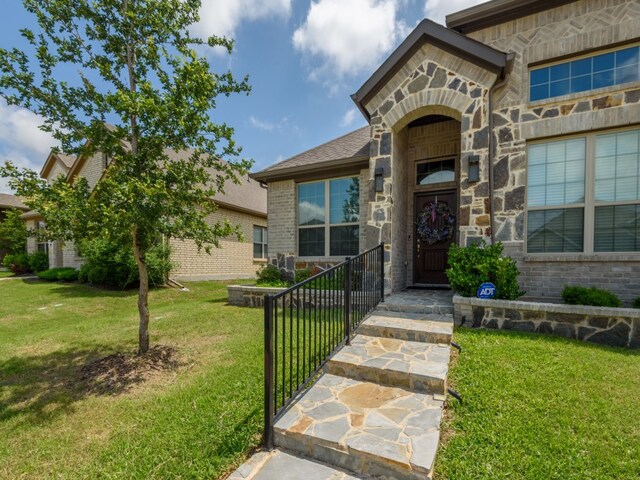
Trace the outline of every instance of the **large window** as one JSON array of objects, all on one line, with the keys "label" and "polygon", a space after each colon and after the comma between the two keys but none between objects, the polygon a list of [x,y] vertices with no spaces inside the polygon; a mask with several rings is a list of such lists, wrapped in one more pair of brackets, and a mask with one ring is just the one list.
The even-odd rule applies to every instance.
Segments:
[{"label": "large window", "polygon": [[527,216],[527,249],[529,253],[592,252],[640,252],[640,130],[628,130],[613,133],[593,134],[578,138],[530,145],[528,149]]},{"label": "large window", "polygon": [[267,249],[268,245],[267,236],[267,228],[265,227],[253,225],[253,257],[256,259],[267,259]]},{"label": "large window", "polygon": [[632,82],[637,82],[640,78],[640,46],[634,46],[574,60],[530,70],[530,100],[534,101],[616,85]]},{"label": "large window", "polygon": [[298,244],[299,256],[313,257],[320,256],[340,256],[357,255],[359,250],[359,181],[357,177],[335,179],[298,185]]}]

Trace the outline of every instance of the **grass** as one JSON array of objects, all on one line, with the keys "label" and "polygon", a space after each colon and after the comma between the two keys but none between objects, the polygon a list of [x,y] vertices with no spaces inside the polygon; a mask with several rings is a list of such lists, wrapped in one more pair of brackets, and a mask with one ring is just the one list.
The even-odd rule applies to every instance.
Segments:
[{"label": "grass", "polygon": [[464,403],[449,402],[448,417],[444,426],[444,441],[437,459],[435,479],[638,479],[640,472],[640,431],[637,421],[640,416],[640,351],[605,347],[548,336],[498,331],[458,329],[454,339],[464,348],[450,372],[451,383],[461,393]]},{"label": "grass", "polygon": [[168,288],[151,291],[151,344],[171,345],[178,349],[180,367],[176,370],[154,374],[145,382],[133,381],[124,392],[109,394],[89,393],[78,376],[79,366],[113,352],[135,352],[137,333],[136,293],[132,291],[106,291],[79,285],[15,280],[0,283],[0,416],[0,478],[158,478],[218,478],[242,461],[248,452],[259,443],[262,426],[262,310],[227,306],[226,285],[216,282],[190,283],[188,293]]},{"label": "grass", "polygon": [[0,270],[0,278],[5,278],[14,276],[14,273],[10,271],[6,270]]}]

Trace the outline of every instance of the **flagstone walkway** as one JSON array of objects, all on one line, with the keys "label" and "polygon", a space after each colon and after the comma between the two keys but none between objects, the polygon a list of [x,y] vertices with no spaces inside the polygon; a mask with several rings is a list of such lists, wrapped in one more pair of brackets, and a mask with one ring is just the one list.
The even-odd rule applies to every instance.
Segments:
[{"label": "flagstone walkway", "polygon": [[318,381],[298,399],[275,424],[276,450],[257,454],[230,476],[230,480],[273,480],[290,479],[319,480],[340,480],[364,478],[410,480],[431,478],[439,441],[441,420],[444,403],[453,324],[451,300],[452,294],[447,291],[412,290],[389,296],[359,327],[349,346],[345,346],[330,359]]}]

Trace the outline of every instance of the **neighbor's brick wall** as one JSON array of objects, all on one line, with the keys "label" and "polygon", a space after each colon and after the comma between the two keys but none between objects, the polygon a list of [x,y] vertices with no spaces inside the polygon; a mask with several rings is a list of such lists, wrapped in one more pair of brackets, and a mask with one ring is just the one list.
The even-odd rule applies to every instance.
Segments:
[{"label": "neighbor's brick wall", "polygon": [[[32,254],[30,253],[34,253],[37,249],[37,243],[35,237],[31,236],[30,235],[27,239],[27,253]],[[36,220],[31,220],[31,219],[26,221],[26,225],[28,230],[32,230],[35,229],[36,225]]]},{"label": "neighbor's brick wall", "polygon": [[60,165],[59,161],[56,161],[52,167],[46,179],[47,179],[48,183],[50,183],[54,180],[59,176],[62,175],[66,177],[67,173],[67,171]]},{"label": "neighbor's brick wall", "polygon": [[198,252],[195,242],[171,239],[170,244],[172,251],[171,260],[177,264],[176,268],[170,273],[172,277],[187,279],[222,279],[249,278],[254,276],[256,271],[266,261],[257,261],[253,259],[253,225],[267,226],[267,219],[263,217],[221,208],[218,211],[208,216],[207,221],[210,225],[227,220],[233,225],[239,225],[244,235],[244,240],[240,241],[234,236],[220,241],[220,248],[212,248],[210,255],[203,251]]},{"label": "neighbor's brick wall", "polygon": [[82,257],[77,255],[75,243],[73,241],[69,241],[63,243],[61,247],[62,253],[62,258],[63,266],[65,267],[80,268],[84,262],[83,261]]}]

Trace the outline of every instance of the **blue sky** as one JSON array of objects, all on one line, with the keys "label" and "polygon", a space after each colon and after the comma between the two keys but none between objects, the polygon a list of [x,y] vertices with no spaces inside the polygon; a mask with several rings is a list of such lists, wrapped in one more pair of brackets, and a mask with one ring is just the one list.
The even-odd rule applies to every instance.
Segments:
[{"label": "blue sky", "polygon": [[[231,56],[218,52],[210,52],[208,56],[213,69],[219,71],[230,69],[239,78],[248,73],[253,91],[248,97],[237,95],[219,100],[217,109],[212,111],[213,121],[224,121],[236,129],[235,139],[243,148],[243,156],[254,160],[255,171],[365,125],[364,119],[350,99],[350,94],[354,93],[422,18],[428,17],[443,24],[446,14],[480,3],[480,0],[203,0],[200,23],[194,27],[195,33],[228,35],[236,40],[236,49]],[[19,165],[39,170],[53,144],[49,136],[37,129],[40,119],[31,112],[7,105],[0,99],[0,161],[8,159]],[[3,5],[3,14],[0,18],[0,45],[5,48],[24,45],[18,30],[33,23],[18,0]],[[0,192],[9,192],[6,183],[0,178]]]}]

